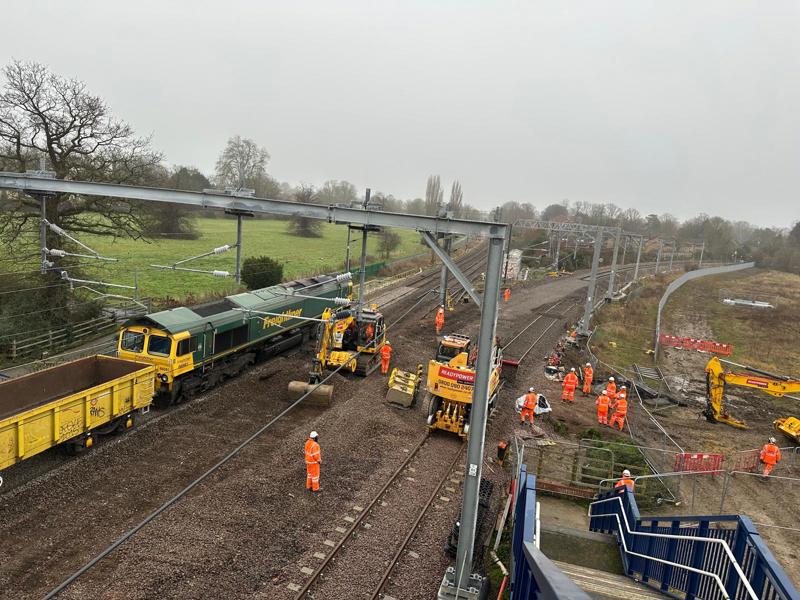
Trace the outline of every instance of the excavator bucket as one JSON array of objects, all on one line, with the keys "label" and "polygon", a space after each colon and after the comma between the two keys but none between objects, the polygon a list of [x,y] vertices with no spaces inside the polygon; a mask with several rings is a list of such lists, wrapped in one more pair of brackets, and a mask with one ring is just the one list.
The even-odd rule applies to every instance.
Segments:
[{"label": "excavator bucket", "polygon": [[800,443],[800,419],[793,417],[776,419],[773,423],[776,430],[779,431],[792,440],[797,443]]},{"label": "excavator bucket", "polygon": [[331,406],[333,398],[334,386],[325,384],[321,385],[300,381],[291,381],[288,385],[288,390],[291,401],[296,401],[306,394],[310,394],[303,400],[303,404],[310,406],[327,407]]}]

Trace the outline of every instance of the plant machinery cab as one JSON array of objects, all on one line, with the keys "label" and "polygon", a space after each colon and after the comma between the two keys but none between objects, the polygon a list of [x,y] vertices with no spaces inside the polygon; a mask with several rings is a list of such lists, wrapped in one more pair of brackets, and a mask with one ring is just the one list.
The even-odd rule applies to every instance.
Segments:
[{"label": "plant machinery cab", "polygon": [[[440,429],[456,433],[461,437],[467,437],[469,432],[469,422],[474,393],[476,353],[468,336],[458,334],[444,335],[438,346],[435,359],[429,361],[427,376],[427,389],[430,397],[427,423],[430,430]],[[493,350],[489,387],[488,410],[493,410],[497,397],[502,366],[502,349],[494,345]]]},{"label": "plant machinery cab", "polygon": [[386,341],[386,329],[383,315],[377,311],[377,305],[372,305],[368,308],[349,308],[333,312],[330,308],[323,312],[322,318],[324,322],[320,326],[313,370],[311,379],[321,379],[322,373],[327,369],[333,370],[342,367],[360,376],[367,376],[379,366],[380,351]]}]

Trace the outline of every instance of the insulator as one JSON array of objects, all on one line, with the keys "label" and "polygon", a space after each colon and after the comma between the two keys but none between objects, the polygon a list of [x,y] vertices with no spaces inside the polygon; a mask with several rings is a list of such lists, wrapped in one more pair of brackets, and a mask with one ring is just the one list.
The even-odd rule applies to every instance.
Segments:
[{"label": "insulator", "polygon": [[227,271],[223,271],[216,270],[212,271],[212,275],[216,277],[229,277],[230,275],[231,274]]},{"label": "insulator", "polygon": [[349,272],[348,272],[337,275],[336,278],[337,283],[341,283],[346,282],[351,280],[353,275]]},{"label": "insulator", "polygon": [[63,250],[57,249],[51,249],[47,251],[49,255],[56,257],[65,257],[67,253]]},{"label": "insulator", "polygon": [[231,246],[226,244],[220,247],[214,248],[213,253],[216,255],[221,254],[230,250]]},{"label": "insulator", "polygon": [[61,228],[53,223],[49,223],[48,225],[51,230],[56,233],[60,235],[64,235],[65,231]]},{"label": "insulator", "polygon": [[333,298],[335,305],[342,306],[346,306],[350,304],[351,300],[347,298],[339,297],[335,297],[337,298]]}]

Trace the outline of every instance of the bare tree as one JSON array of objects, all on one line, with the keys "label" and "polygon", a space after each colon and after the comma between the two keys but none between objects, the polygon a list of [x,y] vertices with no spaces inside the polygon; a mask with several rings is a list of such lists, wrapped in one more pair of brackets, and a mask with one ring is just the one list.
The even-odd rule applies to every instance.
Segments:
[{"label": "bare tree", "polygon": [[459,218],[462,216],[463,194],[460,182],[456,180],[452,183],[450,198],[447,208],[447,210],[452,212],[455,218]]},{"label": "bare tree", "polygon": [[441,186],[440,177],[437,175],[432,175],[428,177],[426,188],[425,203],[425,214],[432,216],[437,215],[442,205],[443,195],[443,190]]},{"label": "bare tree", "polygon": [[218,187],[232,187],[236,188],[249,187],[255,187],[255,182],[261,177],[266,177],[266,166],[270,156],[266,149],[260,146],[253,140],[236,135],[228,140],[225,147],[219,157],[215,167],[215,182]]},{"label": "bare tree", "polygon": [[[290,233],[302,237],[322,237],[322,223],[318,220],[301,216],[296,216],[290,221],[288,229]],[[293,198],[295,202],[309,204],[318,202],[318,193],[314,187],[310,185],[301,184],[294,192]]]},{"label": "bare tree", "polygon": [[[13,61],[3,69],[4,83],[0,97],[0,170],[23,172],[38,167],[42,158],[58,178],[131,184],[146,184],[161,177],[161,154],[151,149],[150,138],[137,137],[128,124],[112,116],[106,103],[100,97],[90,93],[83,82],[58,76],[39,63]],[[145,226],[141,204],[95,197],[58,194],[47,199],[47,220],[72,232],[105,235],[140,237]],[[22,194],[6,193],[0,206],[3,216],[0,220],[0,240],[12,243],[39,225],[40,202]]]}]

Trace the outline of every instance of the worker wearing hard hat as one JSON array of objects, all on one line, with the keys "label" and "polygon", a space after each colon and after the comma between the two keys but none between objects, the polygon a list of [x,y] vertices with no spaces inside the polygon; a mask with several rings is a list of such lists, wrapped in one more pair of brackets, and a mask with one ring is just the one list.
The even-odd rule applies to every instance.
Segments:
[{"label": "worker wearing hard hat", "polygon": [[764,465],[763,476],[769,476],[774,467],[781,459],[781,449],[777,446],[775,437],[770,437],[768,441],[761,450],[760,455],[760,460]]},{"label": "worker wearing hard hat", "polygon": [[393,349],[389,341],[390,340],[386,340],[380,351],[381,361],[381,373],[384,374],[388,373],[390,361]]},{"label": "worker wearing hard hat", "polygon": [[607,394],[607,390],[603,390],[596,400],[596,406],[598,423],[602,425],[608,425],[608,415],[610,400]]},{"label": "worker wearing hard hat", "polygon": [[318,441],[319,435],[316,431],[312,431],[309,436],[309,439],[305,442],[304,453],[307,472],[306,483],[306,489],[315,492],[320,491],[320,476],[321,450]]},{"label": "worker wearing hard hat", "polygon": [[610,406],[614,411],[609,423],[612,428],[619,426],[619,431],[623,430],[628,407],[626,386],[622,385],[614,400],[612,401]]},{"label": "worker wearing hard hat", "polygon": [[615,483],[615,488],[620,488],[626,486],[633,493],[635,486],[635,481],[631,478],[631,474],[629,470],[625,469],[622,473],[622,478]]},{"label": "worker wearing hard hat", "polygon": [[584,395],[591,395],[591,388],[593,377],[593,369],[591,363],[587,362],[583,369],[583,386],[582,391]]},{"label": "worker wearing hard hat", "polygon": [[608,380],[606,387],[609,397],[613,401],[616,397],[617,387],[615,381],[615,379],[612,375]]},{"label": "worker wearing hard hat", "polygon": [[525,394],[518,399],[518,406],[521,402],[520,423],[524,424],[527,416],[532,427],[534,423],[535,411],[537,400],[537,395],[533,387],[530,387],[527,394]]},{"label": "worker wearing hard hat", "polygon": [[574,402],[574,393],[579,383],[575,368],[571,368],[570,372],[565,376],[562,385],[562,401]]},{"label": "worker wearing hard hat", "polygon": [[445,310],[444,305],[440,305],[436,312],[435,321],[435,326],[437,335],[439,335],[444,327],[445,317]]},{"label": "worker wearing hard hat", "polygon": [[511,294],[511,292],[510,288],[506,288],[503,293],[504,300],[507,304],[510,300]]}]

